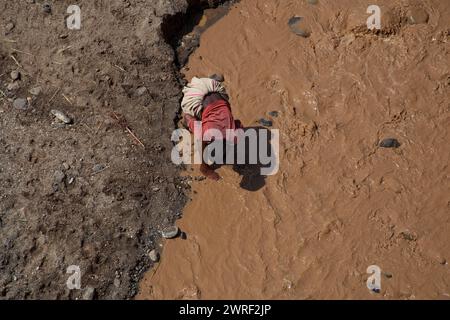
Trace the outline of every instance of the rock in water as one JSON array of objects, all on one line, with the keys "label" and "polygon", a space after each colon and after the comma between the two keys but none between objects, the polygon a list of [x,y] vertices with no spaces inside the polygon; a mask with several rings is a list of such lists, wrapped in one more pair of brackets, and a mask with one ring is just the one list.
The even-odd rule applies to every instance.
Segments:
[{"label": "rock in water", "polygon": [[385,139],[380,142],[379,146],[385,148],[396,148],[400,147],[400,144],[397,139],[391,138],[387,138],[389,139]]},{"label": "rock in water", "polygon": [[170,226],[172,227],[167,227],[162,230],[162,236],[167,239],[171,239],[177,237],[179,233],[179,228],[176,226]]},{"label": "rock in water", "polygon": [[288,25],[293,33],[300,36],[305,37],[305,38],[310,36],[310,32],[303,28],[300,28],[300,24],[304,17],[294,16],[290,18],[288,22]]},{"label": "rock in water", "polygon": [[13,103],[14,108],[18,109],[19,110],[26,110],[28,107],[28,102],[27,100],[22,98],[17,98],[19,99],[15,99]]},{"label": "rock in water", "polygon": [[63,112],[62,111],[53,109],[51,112],[56,118],[66,124],[68,124],[72,123],[72,119],[69,117]]},{"label": "rock in water", "polygon": [[266,120],[268,119],[261,118],[259,121],[260,124],[267,127],[271,127],[273,124],[274,123],[270,120]]},{"label": "rock in water", "polygon": [[159,253],[155,250],[151,250],[149,254],[149,258],[154,262],[158,262],[159,260]]}]

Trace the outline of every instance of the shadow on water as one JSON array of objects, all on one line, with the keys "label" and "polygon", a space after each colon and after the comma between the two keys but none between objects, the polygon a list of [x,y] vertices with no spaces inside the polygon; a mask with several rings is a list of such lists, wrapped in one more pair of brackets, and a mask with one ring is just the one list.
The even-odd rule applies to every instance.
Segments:
[{"label": "shadow on water", "polygon": [[[250,139],[246,136],[245,143],[245,160],[242,164],[238,162],[238,145],[234,145],[234,155],[233,164],[226,164],[227,149],[224,145],[224,157],[223,161],[225,164],[213,164],[211,168],[217,169],[223,166],[232,165],[234,171],[242,177],[241,179],[240,186],[242,189],[254,192],[259,190],[265,186],[266,175],[261,174],[261,169],[271,167],[277,159],[271,141],[271,134],[270,130],[264,127],[259,126],[257,127],[249,127],[244,129],[245,134],[251,131],[256,132],[257,141],[252,141],[252,143],[256,143],[256,148],[249,143]],[[270,157],[270,163],[262,161],[261,156]],[[267,139],[260,139],[265,136]]]}]

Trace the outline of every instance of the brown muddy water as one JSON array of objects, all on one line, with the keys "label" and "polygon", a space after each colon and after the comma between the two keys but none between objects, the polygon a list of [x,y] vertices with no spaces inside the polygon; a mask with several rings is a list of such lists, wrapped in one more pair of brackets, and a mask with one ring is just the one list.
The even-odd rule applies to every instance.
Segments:
[{"label": "brown muddy water", "polygon": [[[366,24],[368,1],[319,1],[316,5],[303,1],[282,1],[242,0],[224,17],[203,33],[200,46],[190,58],[188,66],[183,70],[187,78],[221,72],[225,75],[234,115],[247,126],[253,126],[261,116],[273,120],[275,128],[280,130],[280,170],[277,175],[268,177],[252,192],[240,187],[242,177],[228,166],[220,167],[221,182],[202,181],[193,183],[192,201],[187,205],[179,225],[187,234],[187,239],[168,240],[165,244],[160,265],[144,277],[138,299],[417,299],[421,298],[450,299],[450,175],[449,167],[450,151],[450,71],[449,40],[450,2],[437,0],[413,1],[376,1],[382,11],[382,31],[375,33],[367,32]],[[366,285],[369,265],[378,265],[382,271],[380,294],[370,292]],[[302,17],[299,27],[307,29],[311,35],[305,38],[292,33],[287,23],[293,15]],[[401,146],[395,149],[379,148],[379,142],[385,138],[396,138]],[[269,111],[279,111],[278,117],[267,116]]]}]

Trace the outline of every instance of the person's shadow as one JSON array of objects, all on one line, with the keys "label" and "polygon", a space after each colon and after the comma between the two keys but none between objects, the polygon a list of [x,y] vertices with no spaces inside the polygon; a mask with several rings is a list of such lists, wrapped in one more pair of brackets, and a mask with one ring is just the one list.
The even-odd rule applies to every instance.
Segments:
[{"label": "person's shadow", "polygon": [[[273,163],[279,160],[271,142],[271,131],[264,127],[259,126],[257,127],[248,127],[244,129],[245,135],[245,146],[237,144],[224,146],[224,164],[213,164],[211,168],[216,169],[224,165],[230,165],[227,159],[227,154],[232,147],[234,149],[233,170],[243,177],[241,178],[240,187],[249,191],[256,191],[262,188],[265,184],[266,175],[262,174],[262,169],[264,168],[268,169],[275,165],[278,166],[278,163]],[[270,163],[267,162],[270,157]]]}]

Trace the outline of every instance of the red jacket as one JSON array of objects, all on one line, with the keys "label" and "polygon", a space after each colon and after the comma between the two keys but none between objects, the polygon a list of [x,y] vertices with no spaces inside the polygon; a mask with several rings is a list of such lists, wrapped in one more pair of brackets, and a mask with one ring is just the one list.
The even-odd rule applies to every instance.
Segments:
[{"label": "red jacket", "polygon": [[[226,130],[229,129],[234,130],[238,129],[242,127],[239,120],[235,121],[231,112],[231,108],[229,104],[226,100],[220,99],[222,100],[217,100],[209,104],[203,109],[201,123],[202,121],[202,136],[205,141],[210,141],[211,138],[207,131],[210,129],[215,129],[219,130],[222,134],[223,138],[226,139]],[[188,124],[190,131],[194,133],[194,124],[195,120],[191,119]]]}]

